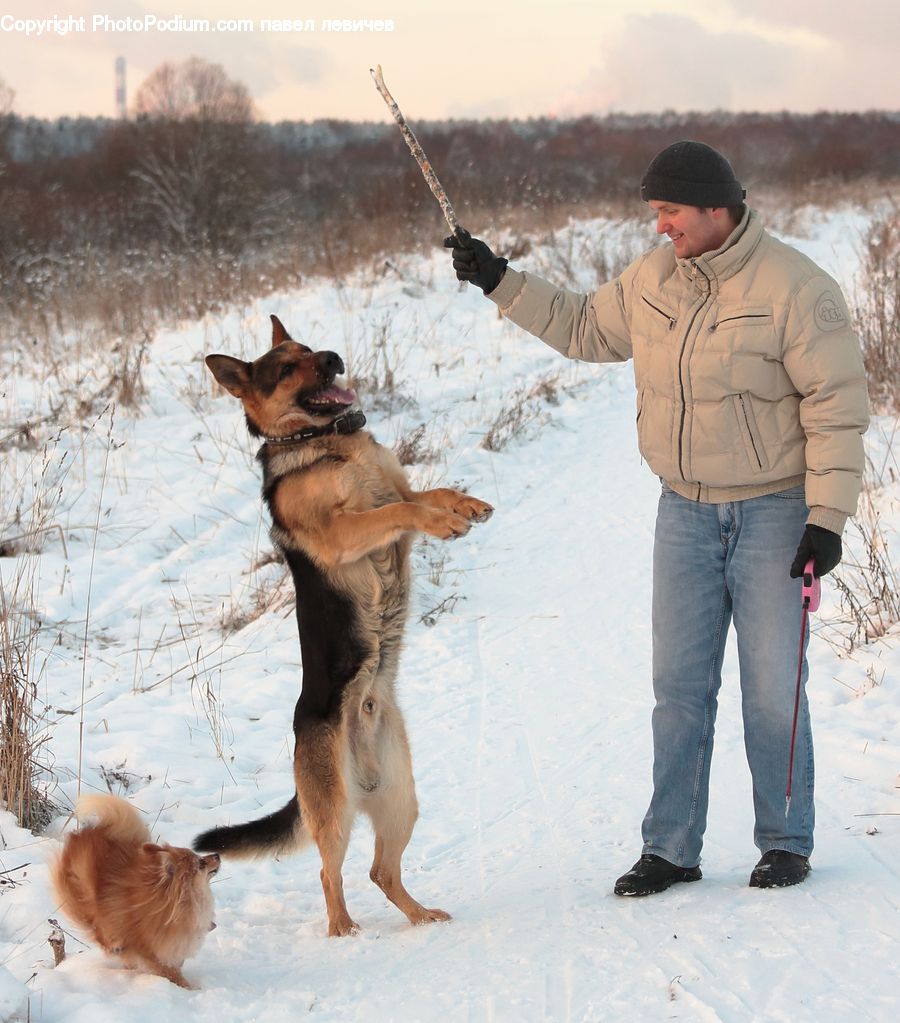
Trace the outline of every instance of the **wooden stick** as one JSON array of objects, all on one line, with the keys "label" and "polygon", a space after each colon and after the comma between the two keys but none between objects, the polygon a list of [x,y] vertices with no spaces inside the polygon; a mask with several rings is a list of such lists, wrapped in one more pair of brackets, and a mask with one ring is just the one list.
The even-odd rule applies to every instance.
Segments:
[{"label": "wooden stick", "polygon": [[384,82],[381,66],[379,65],[369,71],[377,87],[400,129],[404,139],[421,170],[426,182],[437,200],[447,223],[454,234],[459,236],[460,226],[452,206],[426,155],[407,122],[398,105],[388,90]]}]

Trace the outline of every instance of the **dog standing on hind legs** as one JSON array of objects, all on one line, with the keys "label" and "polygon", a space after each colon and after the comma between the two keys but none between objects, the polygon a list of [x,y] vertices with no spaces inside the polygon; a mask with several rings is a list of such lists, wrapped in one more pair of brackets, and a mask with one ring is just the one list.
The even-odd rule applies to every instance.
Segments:
[{"label": "dog standing on hind legs", "polygon": [[472,523],[485,521],[493,512],[491,505],[450,488],[413,492],[396,456],[363,430],[365,415],[352,409],[356,395],[334,384],[345,368],[338,354],[313,350],[292,340],[276,316],[272,316],[272,348],[252,363],[219,354],[205,359],[216,380],[242,403],[250,433],[265,440],[257,456],[263,466],[263,495],[272,518],[272,540],[284,555],[294,578],[303,676],[293,722],[295,795],[280,811],[248,823],[211,829],[195,839],[194,848],[236,858],[289,852],[312,840],[319,849],[329,935],[348,935],[358,930],[345,905],[341,870],[354,818],[359,811],[369,815],[376,836],[371,878],[414,925],[450,919],[444,910],[425,908],[409,894],[401,882],[401,859],[418,815],[409,744],[394,689],[408,604],[410,548],[416,531],[447,540],[466,534]]}]

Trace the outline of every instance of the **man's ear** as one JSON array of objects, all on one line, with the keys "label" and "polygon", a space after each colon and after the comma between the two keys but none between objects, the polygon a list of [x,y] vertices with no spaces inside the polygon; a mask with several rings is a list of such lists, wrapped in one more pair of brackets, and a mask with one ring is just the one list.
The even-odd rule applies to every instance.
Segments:
[{"label": "man's ear", "polygon": [[214,354],[206,357],[205,362],[219,384],[237,398],[244,397],[250,385],[250,364],[229,356],[220,354]]}]

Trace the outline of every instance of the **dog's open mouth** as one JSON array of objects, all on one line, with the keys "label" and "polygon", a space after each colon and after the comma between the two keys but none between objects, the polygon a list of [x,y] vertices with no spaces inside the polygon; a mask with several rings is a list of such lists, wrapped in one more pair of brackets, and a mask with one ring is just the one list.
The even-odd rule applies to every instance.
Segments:
[{"label": "dog's open mouth", "polygon": [[354,391],[333,384],[316,392],[299,395],[297,399],[298,404],[305,410],[315,415],[326,415],[342,411],[354,403],[357,397]]}]

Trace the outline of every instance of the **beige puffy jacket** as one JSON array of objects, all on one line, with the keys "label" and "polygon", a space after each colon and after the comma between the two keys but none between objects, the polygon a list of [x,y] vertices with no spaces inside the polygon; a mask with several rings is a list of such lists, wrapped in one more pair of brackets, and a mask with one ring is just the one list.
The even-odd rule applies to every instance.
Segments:
[{"label": "beige puffy jacket", "polygon": [[690,259],[677,259],[669,243],[638,258],[617,278],[588,296],[561,290],[538,277],[509,268],[490,297],[507,317],[569,358],[592,362],[634,360],[639,448],[652,470],[684,497],[715,504],[779,491],[805,482],[810,522],[840,533],[857,506],[864,463],[862,436],[868,424],[868,401],[862,356],[843,296],[835,281],[803,254],[765,233],[755,212],[748,210],[720,250]]}]

